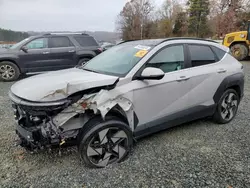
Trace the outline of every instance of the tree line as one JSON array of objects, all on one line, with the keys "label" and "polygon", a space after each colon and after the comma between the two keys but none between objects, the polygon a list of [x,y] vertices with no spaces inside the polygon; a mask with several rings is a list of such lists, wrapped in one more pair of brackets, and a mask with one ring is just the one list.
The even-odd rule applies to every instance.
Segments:
[{"label": "tree line", "polygon": [[18,42],[30,36],[29,35],[27,32],[18,32],[10,30],[2,29],[0,27],[0,41],[11,42]]},{"label": "tree line", "polygon": [[211,38],[216,39],[222,38],[226,33],[238,31],[242,30],[246,30],[247,21],[250,20],[250,0],[185,0],[181,2],[177,0],[165,0],[163,4],[159,7],[153,4],[153,0],[131,0],[127,2],[118,16],[117,23],[117,28],[122,34],[123,40],[127,40],[151,38],[163,38],[175,36],[176,37],[184,36],[191,37]]}]

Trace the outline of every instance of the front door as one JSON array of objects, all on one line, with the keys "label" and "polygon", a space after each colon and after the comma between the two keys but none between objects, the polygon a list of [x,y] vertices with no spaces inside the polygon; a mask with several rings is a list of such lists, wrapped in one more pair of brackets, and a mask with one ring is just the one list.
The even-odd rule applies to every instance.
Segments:
[{"label": "front door", "polygon": [[25,52],[22,50],[19,51],[19,60],[22,65],[24,65],[26,72],[36,72],[47,71],[46,65],[47,66],[51,63],[49,58],[50,50],[48,47],[48,39],[43,37],[42,38],[38,38],[33,40],[25,45],[27,48],[27,52]]},{"label": "front door", "polygon": [[185,65],[184,46],[182,45],[175,45],[164,48],[159,52],[147,63],[145,67],[152,67],[159,68],[165,72],[164,78],[160,80],[142,80],[144,81],[135,80],[136,83],[137,81],[140,88],[134,91],[134,105],[135,111],[139,120],[136,132],[142,130],[146,128],[159,129],[166,128],[169,126],[162,127],[158,125],[176,118],[178,114],[187,109],[188,100],[189,96],[189,91],[191,87],[191,82],[190,82],[187,69],[185,69]]}]

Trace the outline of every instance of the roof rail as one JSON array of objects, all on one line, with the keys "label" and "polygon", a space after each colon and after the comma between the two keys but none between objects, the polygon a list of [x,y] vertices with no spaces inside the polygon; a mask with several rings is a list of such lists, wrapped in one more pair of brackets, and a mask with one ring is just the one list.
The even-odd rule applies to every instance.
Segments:
[{"label": "roof rail", "polygon": [[172,40],[195,40],[206,41],[215,43],[219,43],[213,40],[200,38],[190,37],[171,37],[173,38],[168,38],[162,41],[161,43]]},{"label": "roof rail", "polygon": [[62,32],[58,32],[60,33],[47,33],[43,35],[74,35],[74,34],[78,35],[76,34],[81,35],[89,35],[86,33],[77,33],[71,32],[73,33],[69,32],[68,33]]}]

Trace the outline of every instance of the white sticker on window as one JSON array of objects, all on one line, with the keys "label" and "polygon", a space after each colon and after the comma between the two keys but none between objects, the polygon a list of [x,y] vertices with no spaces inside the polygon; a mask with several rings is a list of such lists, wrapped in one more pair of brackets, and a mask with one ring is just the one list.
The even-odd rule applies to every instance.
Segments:
[{"label": "white sticker on window", "polygon": [[142,50],[148,50],[152,47],[147,46],[139,45],[135,46],[134,48]]}]

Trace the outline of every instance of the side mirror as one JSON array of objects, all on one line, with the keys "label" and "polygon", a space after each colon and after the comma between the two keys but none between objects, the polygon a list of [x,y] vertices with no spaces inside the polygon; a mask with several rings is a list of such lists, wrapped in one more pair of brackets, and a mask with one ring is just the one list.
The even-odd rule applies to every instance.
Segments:
[{"label": "side mirror", "polygon": [[146,68],[142,71],[141,76],[138,77],[138,79],[143,80],[147,79],[148,80],[158,80],[162,79],[165,75],[165,73],[160,69],[158,68],[148,67]]},{"label": "side mirror", "polygon": [[23,51],[26,53],[28,52],[28,48],[26,46],[22,46],[21,49]]}]

